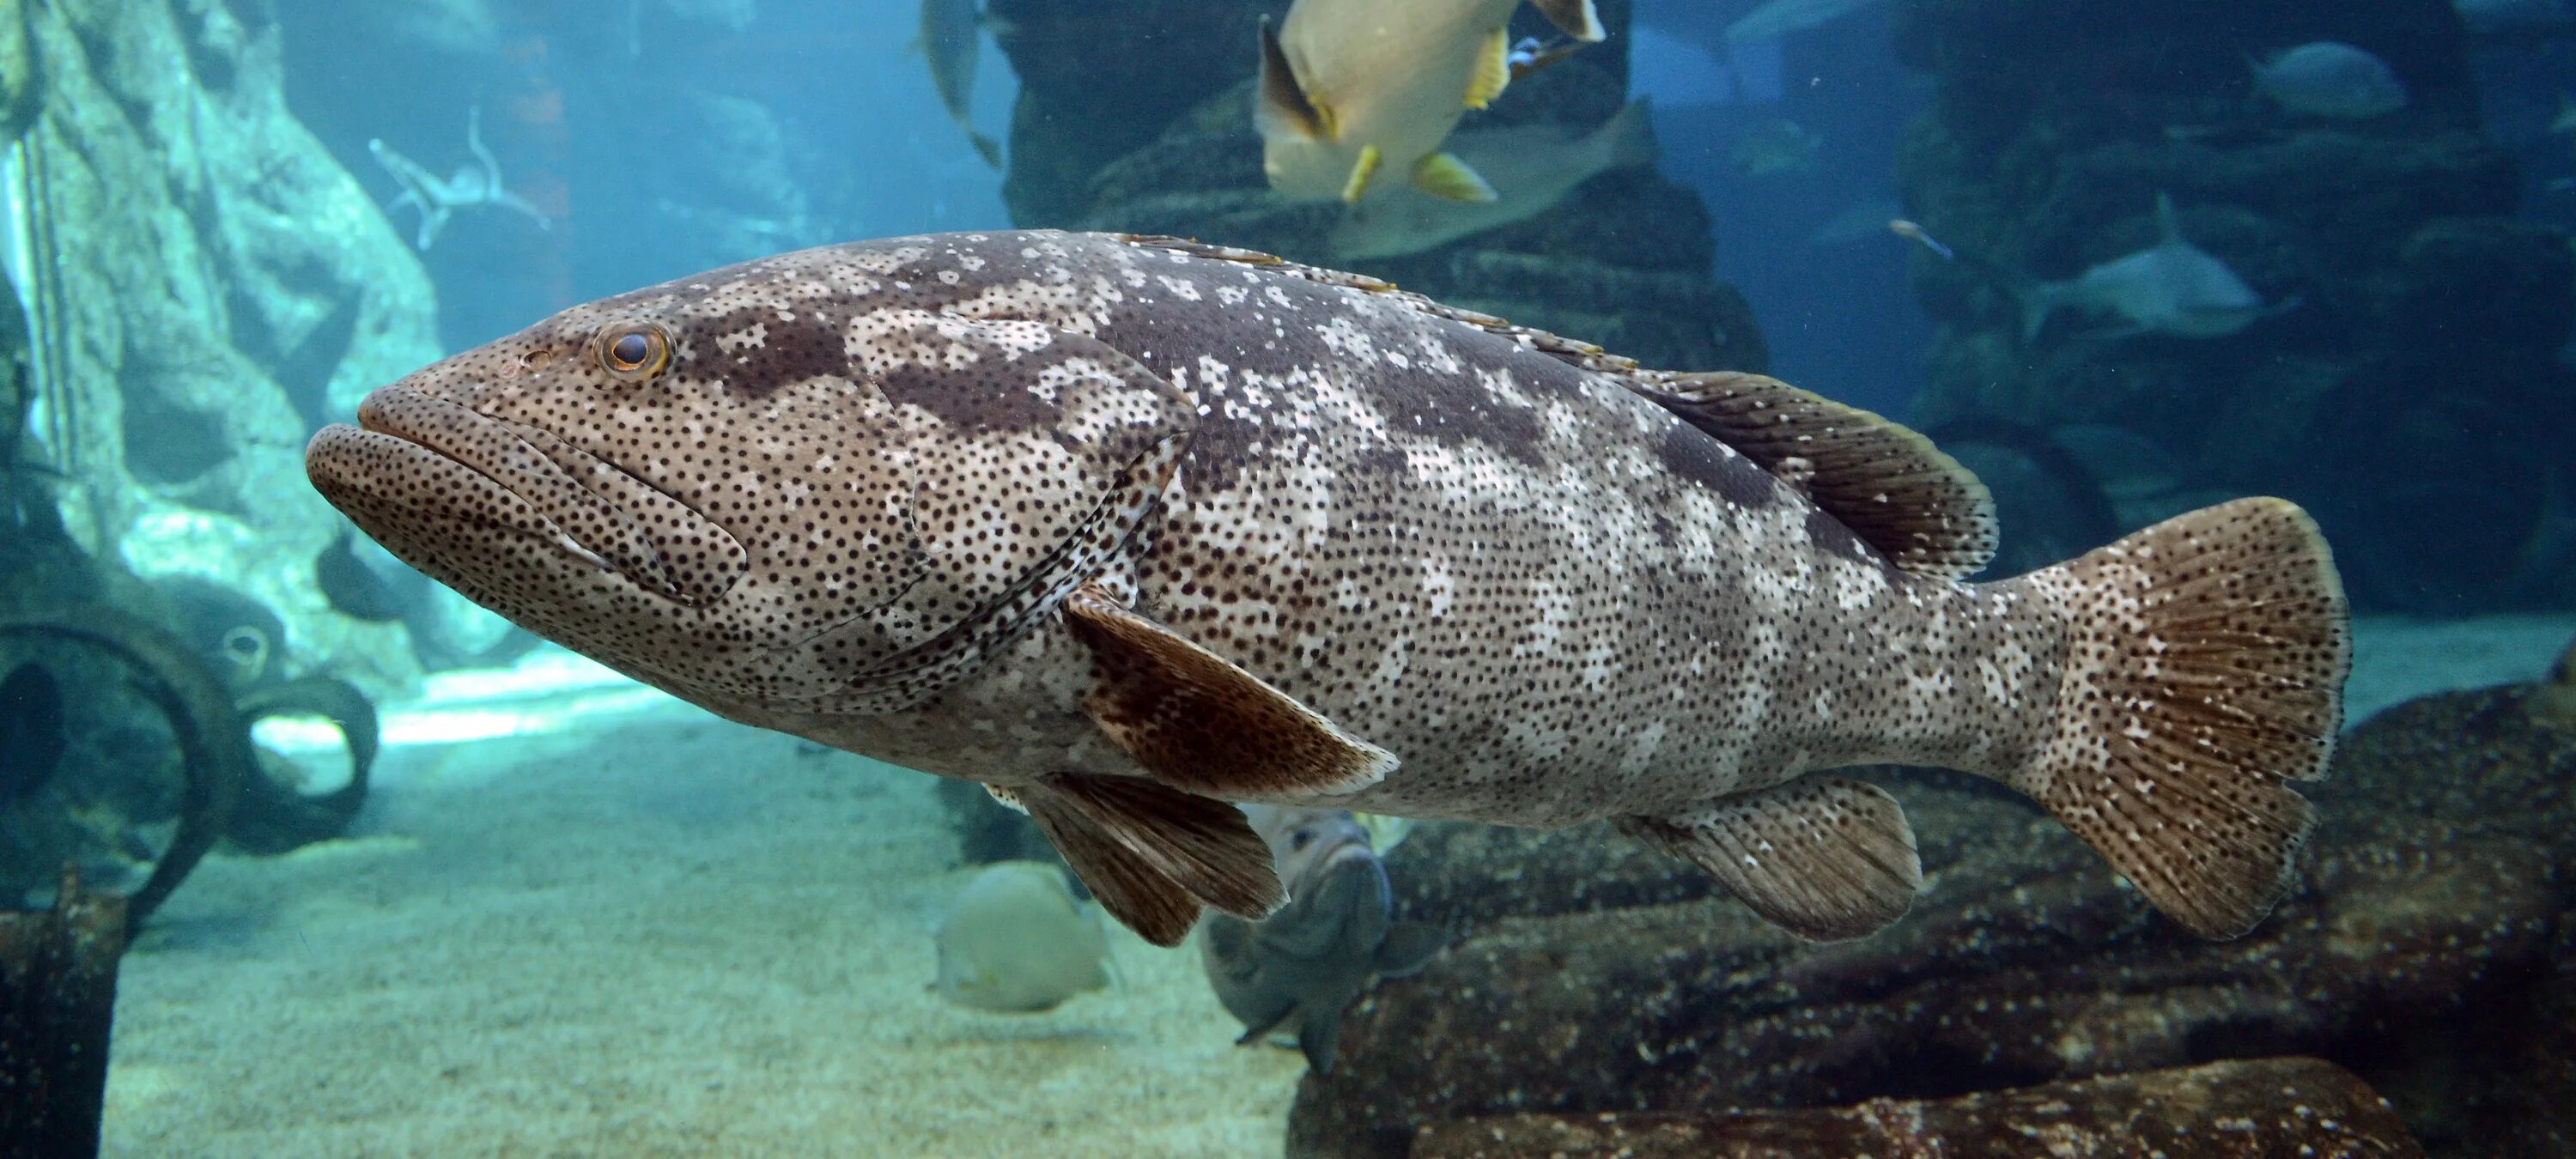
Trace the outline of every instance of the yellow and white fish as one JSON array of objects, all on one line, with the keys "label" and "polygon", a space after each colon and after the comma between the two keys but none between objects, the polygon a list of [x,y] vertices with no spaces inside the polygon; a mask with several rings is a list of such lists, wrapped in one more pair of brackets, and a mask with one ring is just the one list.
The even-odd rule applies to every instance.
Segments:
[{"label": "yellow and white fish", "polygon": [[[1492,201],[1495,191],[1477,172],[1440,148],[1467,108],[1483,108],[1503,91],[1514,74],[1507,22],[1521,0],[1421,0],[1399,5],[1381,0],[1296,0],[1275,32],[1265,21],[1256,123],[1265,141],[1264,168],[1272,188],[1288,198],[1359,200],[1372,190],[1381,171],[1398,173],[1423,191],[1460,201]],[[1558,28],[1577,41],[1596,42],[1605,36],[1591,0],[1528,0]]]}]

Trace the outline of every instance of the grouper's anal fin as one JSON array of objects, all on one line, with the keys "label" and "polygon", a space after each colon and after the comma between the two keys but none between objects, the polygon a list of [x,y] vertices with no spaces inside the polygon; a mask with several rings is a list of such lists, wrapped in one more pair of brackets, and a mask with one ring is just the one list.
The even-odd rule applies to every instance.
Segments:
[{"label": "grouper's anal fin", "polygon": [[1818,940],[1850,939],[1876,931],[1903,914],[1924,882],[1914,836],[1897,802],[1875,786],[1841,777],[1808,776],[1768,789],[1732,797],[1663,817],[1622,818],[1620,828],[1699,866],[1760,916],[1802,937]]},{"label": "grouper's anal fin", "polygon": [[1223,802],[1174,790],[1141,778],[1058,774],[1015,788],[1014,795],[1106,911],[1152,943],[1167,947],[1179,945],[1197,920],[1203,903],[1250,920],[1260,920],[1286,900],[1267,846],[1250,827],[1241,811]]},{"label": "grouper's anal fin", "polygon": [[1808,498],[1904,571],[1959,580],[1982,570],[1994,554],[1999,529],[1991,495],[1974,475],[1920,434],[1879,415],[1837,403],[1763,375],[1737,372],[1684,373],[1640,371],[1627,377],[1632,389],[1802,490]]},{"label": "grouper's anal fin", "polygon": [[1333,796],[1375,785],[1397,766],[1394,754],[1346,733],[1330,720],[1234,664],[1128,608],[1098,586],[1084,586],[1068,596],[1062,608],[1073,636],[1091,650],[1100,674],[1083,707],[1102,732],[1160,784],[1185,793],[1230,800]]}]

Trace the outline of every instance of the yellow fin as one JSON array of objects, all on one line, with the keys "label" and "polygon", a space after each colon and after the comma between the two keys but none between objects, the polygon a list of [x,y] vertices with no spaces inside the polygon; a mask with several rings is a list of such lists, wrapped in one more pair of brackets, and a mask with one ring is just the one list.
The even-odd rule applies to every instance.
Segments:
[{"label": "yellow fin", "polygon": [[1464,98],[1465,108],[1484,109],[1505,90],[1512,78],[1507,27],[1497,27],[1488,35],[1477,56]]},{"label": "yellow fin", "polygon": [[1341,194],[1341,200],[1347,203],[1355,203],[1364,195],[1372,178],[1382,163],[1383,157],[1378,146],[1371,144],[1363,147]]},{"label": "yellow fin", "polygon": [[1452,201],[1478,203],[1495,201],[1498,195],[1491,185],[1471,168],[1453,155],[1444,152],[1426,155],[1414,168],[1411,181],[1414,187],[1426,193]]}]

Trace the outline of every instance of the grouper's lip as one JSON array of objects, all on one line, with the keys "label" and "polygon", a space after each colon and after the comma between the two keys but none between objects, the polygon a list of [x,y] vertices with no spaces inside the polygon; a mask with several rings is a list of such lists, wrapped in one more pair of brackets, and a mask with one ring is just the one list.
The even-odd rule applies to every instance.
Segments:
[{"label": "grouper's lip", "polygon": [[[732,546],[732,537],[701,516],[644,487],[630,475],[540,429],[499,419],[416,389],[394,386],[371,393],[359,408],[357,429],[341,426],[318,433],[307,456],[319,484],[340,441],[360,444],[373,439],[392,440],[404,458],[432,457],[428,470],[475,475],[460,484],[496,487],[525,505],[526,512],[485,513],[484,519],[543,540],[591,566],[616,572],[645,590],[683,603],[697,604],[722,594],[732,577],[677,577],[635,514],[611,495],[641,493],[655,501],[656,531]],[[372,494],[379,502],[418,509],[420,498],[385,492],[362,475],[340,478],[339,485]]]}]

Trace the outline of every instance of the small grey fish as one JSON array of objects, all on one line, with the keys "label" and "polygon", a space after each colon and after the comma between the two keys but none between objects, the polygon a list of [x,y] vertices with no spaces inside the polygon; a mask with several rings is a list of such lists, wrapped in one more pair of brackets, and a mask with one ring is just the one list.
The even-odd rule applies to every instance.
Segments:
[{"label": "small grey fish", "polygon": [[1274,807],[1245,806],[1253,828],[1271,848],[1291,900],[1267,919],[1257,922],[1214,911],[1201,921],[1201,957],[1212,987],[1224,1007],[1247,1026],[1238,1043],[1250,1043],[1282,1027],[1292,1027],[1301,1050],[1318,1074],[1332,1072],[1342,1014],[1375,977],[1401,977],[1420,969],[1445,943],[1444,933],[1424,924],[1392,921],[1390,884],[1365,828],[1346,810]]},{"label": "small grey fish", "polygon": [[2408,93],[2391,68],[2377,56],[2352,45],[2333,41],[2317,41],[2287,49],[2267,61],[2253,62],[2256,89],[2286,109],[2300,114],[2341,119],[2367,119],[2395,111],[2408,103]]},{"label": "small grey fish", "polygon": [[996,139],[975,129],[970,116],[971,101],[980,55],[980,36],[988,21],[974,0],[920,0],[918,37],[914,47],[924,56],[933,84],[946,111],[983,159],[998,170],[1003,162],[1000,147]]},{"label": "small grey fish", "polygon": [[2269,305],[2225,263],[2182,237],[2170,196],[2158,194],[2156,218],[2161,237],[2156,245],[2092,267],[2072,280],[2042,284],[2022,291],[2025,340],[2036,338],[2055,309],[2069,306],[2118,316],[2127,324],[2109,336],[2156,333],[2200,339],[2231,335],[2258,320],[2297,307],[2297,297]]}]

